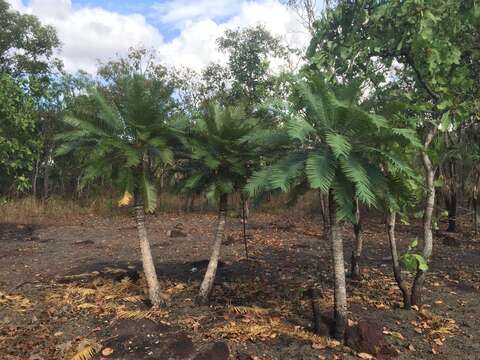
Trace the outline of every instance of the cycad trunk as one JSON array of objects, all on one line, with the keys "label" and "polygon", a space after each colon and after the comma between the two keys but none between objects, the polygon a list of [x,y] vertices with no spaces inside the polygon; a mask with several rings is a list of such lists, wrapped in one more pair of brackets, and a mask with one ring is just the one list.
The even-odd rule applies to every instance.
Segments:
[{"label": "cycad trunk", "polygon": [[137,193],[135,196],[135,209],[134,207],[135,218],[140,244],[143,268],[148,288],[149,298],[153,306],[158,306],[165,305],[166,296],[161,293],[157,276],[151,252],[151,250],[147,235],[145,224],[145,215],[143,199],[141,195]]},{"label": "cycad trunk", "polygon": [[403,278],[401,273],[401,269],[398,256],[395,234],[396,214],[395,212],[390,212],[387,216],[386,222],[387,232],[389,240],[392,258],[392,265],[395,279],[402,293],[404,306],[405,309],[410,309],[411,306],[410,301],[410,294],[406,282]]},{"label": "cycad trunk", "polygon": [[[423,220],[424,239],[423,248],[423,256],[427,263],[429,263],[432,252],[433,246],[432,218],[434,209],[435,199],[434,174],[435,174],[431,161],[425,149],[422,152],[422,160],[426,176],[426,180],[427,194]],[[418,268],[412,288],[411,301],[411,305],[422,305],[422,294],[426,273]],[[425,148],[427,148],[431,140],[427,140]],[[433,138],[434,133],[430,133],[431,137]]]},{"label": "cycad trunk", "polygon": [[357,198],[355,201],[356,205],[355,212],[356,223],[353,226],[354,233],[355,237],[355,247],[352,251],[351,264],[351,273],[350,275],[352,279],[360,279],[361,277],[360,267],[359,263],[361,256],[363,248],[363,238],[361,232],[362,231],[361,220],[360,208],[359,203]]},{"label": "cycad trunk", "polygon": [[346,293],[345,270],[343,247],[343,243],[340,231],[340,227],[337,221],[336,214],[336,207],[333,190],[330,190],[328,202],[329,202],[330,237],[332,246],[334,278],[334,315],[335,321],[334,336],[338,341],[343,341],[345,334],[347,319],[347,300]]},{"label": "cycad trunk", "polygon": [[204,304],[208,302],[209,296],[213,287],[214,282],[219,260],[222,241],[224,237],[226,220],[227,202],[228,194],[222,194],[220,198],[219,207],[219,211],[218,222],[212,252],[206,272],[200,288],[199,294],[196,301],[200,304]]}]

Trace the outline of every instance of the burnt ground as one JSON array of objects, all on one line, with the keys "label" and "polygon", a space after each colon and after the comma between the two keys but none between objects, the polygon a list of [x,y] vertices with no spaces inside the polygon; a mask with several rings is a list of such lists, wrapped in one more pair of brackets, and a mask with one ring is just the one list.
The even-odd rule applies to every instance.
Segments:
[{"label": "burnt ground", "polygon": [[[148,218],[148,231],[161,285],[170,297],[170,305],[166,309],[151,310],[146,302],[135,226],[128,217],[102,218],[87,216],[68,224],[53,219],[47,224],[0,224],[0,359],[69,359],[79,351],[96,359],[337,359],[370,358],[369,355],[323,338],[312,336],[312,311],[307,289],[318,288],[321,295],[320,303],[328,318],[333,298],[329,243],[323,236],[318,220],[287,212],[279,215],[253,214],[249,226],[249,259],[245,255],[240,220],[234,217],[229,217],[225,243],[210,306],[197,306],[193,301],[207,264],[216,218],[214,214],[159,214]],[[362,263],[363,279],[359,281],[348,280],[349,316],[351,327],[364,318],[380,326],[390,350],[384,357],[403,359],[480,359],[480,239],[473,236],[467,224],[461,223],[458,235],[436,234],[433,260],[427,279],[424,308],[408,311],[400,309],[400,294],[392,276],[388,247],[381,216],[368,216],[364,229],[365,245]],[[401,254],[416,236],[421,237],[420,225],[398,225],[397,234]],[[346,268],[351,254],[352,234],[350,226],[344,226]],[[180,223],[187,237],[171,237],[166,233]]]}]

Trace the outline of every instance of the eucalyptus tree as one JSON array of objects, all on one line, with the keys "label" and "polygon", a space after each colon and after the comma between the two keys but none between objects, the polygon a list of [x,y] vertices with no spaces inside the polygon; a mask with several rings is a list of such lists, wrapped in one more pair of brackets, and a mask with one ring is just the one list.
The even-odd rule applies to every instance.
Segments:
[{"label": "eucalyptus tree", "polygon": [[363,110],[356,102],[358,94],[354,86],[330,86],[319,70],[306,70],[294,87],[291,110],[286,114],[285,127],[288,142],[272,165],[257,172],[251,177],[247,186],[248,193],[254,194],[271,189],[280,189],[286,192],[305,191],[305,189],[317,189],[328,195],[329,232],[332,250],[335,289],[334,293],[335,303],[335,338],[343,339],[347,321],[347,305],[343,245],[341,234],[341,223],[345,221],[355,223],[354,208],[355,198],[367,206],[378,206],[379,193],[387,188],[387,178],[382,171],[381,163],[394,163],[395,158],[382,150],[383,139],[393,131],[386,120],[382,117]]},{"label": "eucalyptus tree", "polygon": [[151,180],[150,165],[158,163],[172,163],[174,156],[173,149],[177,146],[181,132],[181,126],[176,126],[175,113],[171,106],[171,92],[166,91],[164,82],[154,79],[149,79],[140,74],[126,76],[121,79],[123,89],[122,102],[116,105],[108,101],[95,89],[91,90],[90,97],[94,99],[97,107],[97,112],[81,118],[67,115],[63,121],[73,129],[58,136],[62,144],[58,149],[57,156],[80,150],[88,150],[88,155],[84,162],[83,183],[93,181],[101,176],[114,179],[117,189],[124,194],[118,206],[128,206],[133,200],[134,214],[140,245],[143,267],[147,283],[150,301],[155,306],[164,305],[167,299],[166,295],[161,292],[147,235],[145,224],[145,212],[150,213],[154,211],[157,205],[156,188]]},{"label": "eucalyptus tree", "polygon": [[[434,163],[434,156],[431,146],[438,137],[440,130],[446,131],[452,123],[464,121],[472,115],[475,101],[480,89],[476,80],[480,61],[479,50],[470,46],[480,38],[480,7],[476,1],[439,0],[380,2],[376,0],[346,1],[337,1],[336,6],[326,11],[325,16],[315,24],[316,31],[309,48],[308,55],[312,63],[330,73],[330,79],[342,82],[356,80],[362,82],[365,89],[369,89],[368,96],[375,97],[376,92],[390,86],[394,91],[406,94],[412,107],[409,115],[416,120],[418,137],[422,138],[423,147],[417,152],[424,169],[424,185],[425,193],[423,227],[423,257],[429,262],[432,254],[433,246],[432,220],[435,203],[435,176],[438,164]],[[413,304],[421,304],[425,272],[418,268],[412,295]]]},{"label": "eucalyptus tree", "polygon": [[237,191],[242,191],[258,157],[257,146],[251,139],[257,128],[257,122],[247,116],[245,110],[242,106],[232,107],[225,107],[218,105],[210,105],[199,118],[195,119],[195,124],[188,135],[187,145],[190,151],[190,161],[184,166],[185,171],[180,186],[181,190],[187,194],[205,192],[208,199],[218,202],[218,221],[210,260],[196,300],[201,304],[206,303],[213,287],[219,259],[222,241],[224,237],[228,206],[228,197]]}]

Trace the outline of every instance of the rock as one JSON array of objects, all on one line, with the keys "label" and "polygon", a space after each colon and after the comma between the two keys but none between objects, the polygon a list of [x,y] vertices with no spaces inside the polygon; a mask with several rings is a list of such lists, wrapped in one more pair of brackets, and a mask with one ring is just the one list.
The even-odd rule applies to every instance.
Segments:
[{"label": "rock", "polygon": [[223,342],[216,342],[205,350],[199,353],[195,356],[194,360],[228,360],[230,356],[230,352],[229,348],[227,344]]},{"label": "rock", "polygon": [[385,339],[382,326],[374,319],[363,319],[358,322],[358,324],[348,328],[346,334],[346,344],[356,351],[370,354],[375,356],[378,358],[391,358],[394,354],[393,349],[388,344]]},{"label": "rock", "polygon": [[177,237],[186,237],[187,235],[183,228],[183,224],[181,223],[177,223],[173,228],[172,230],[167,231],[167,235],[170,237],[176,238]]}]

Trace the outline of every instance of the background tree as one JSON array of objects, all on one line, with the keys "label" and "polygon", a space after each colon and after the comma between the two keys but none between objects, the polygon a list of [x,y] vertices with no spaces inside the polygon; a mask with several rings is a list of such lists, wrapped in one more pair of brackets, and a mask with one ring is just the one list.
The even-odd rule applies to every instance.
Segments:
[{"label": "background tree", "polygon": [[[401,2],[391,2],[379,3],[373,0],[339,1],[337,6],[327,12],[323,20],[316,23],[317,30],[309,49],[308,55],[316,66],[329,71],[333,81],[358,80],[373,99],[377,90],[404,91],[412,105],[410,115],[416,121],[419,137],[423,139],[423,146],[418,153],[425,172],[424,183],[425,189],[423,255],[429,262],[433,246],[432,218],[435,204],[435,176],[437,164],[433,163],[431,144],[436,139],[440,129],[449,129],[452,123],[463,121],[472,114],[473,94],[478,94],[478,82],[474,81],[479,58],[476,50],[472,50],[469,44],[479,37],[478,30],[479,16],[478,5],[473,1],[460,2],[452,0],[419,2],[412,0]],[[414,303],[420,304],[425,272],[418,270],[412,298]]]}]

